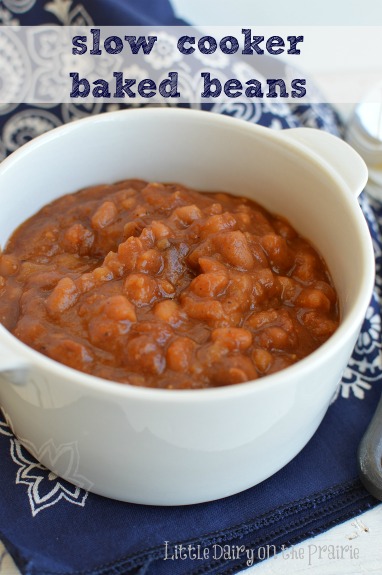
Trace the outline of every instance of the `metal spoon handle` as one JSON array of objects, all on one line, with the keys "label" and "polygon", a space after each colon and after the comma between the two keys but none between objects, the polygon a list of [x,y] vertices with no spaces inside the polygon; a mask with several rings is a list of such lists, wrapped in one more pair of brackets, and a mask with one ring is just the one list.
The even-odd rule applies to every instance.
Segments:
[{"label": "metal spoon handle", "polygon": [[368,491],[377,499],[382,500],[382,395],[375,413],[360,443],[358,451],[358,462],[360,479]]}]

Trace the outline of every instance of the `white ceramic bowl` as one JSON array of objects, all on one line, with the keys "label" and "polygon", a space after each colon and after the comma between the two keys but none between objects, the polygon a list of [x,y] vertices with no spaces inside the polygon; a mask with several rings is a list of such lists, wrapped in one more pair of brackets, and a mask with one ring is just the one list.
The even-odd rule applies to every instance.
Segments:
[{"label": "white ceramic bowl", "polygon": [[29,348],[0,326],[0,403],[15,433],[42,463],[71,482],[106,496],[137,503],[170,505],[202,502],[230,495],[261,482],[289,462],[311,438],[325,414],[355,344],[371,295],[374,276],[374,258],[369,232],[356,198],[367,180],[366,166],[356,153],[343,141],[317,130],[295,129],[278,132],[220,115],[189,110],[149,108],[123,111],[97,116],[60,127],[22,147],[0,165],[0,245],[4,244],[15,228],[45,204],[63,194],[88,186],[132,177],[160,181],[175,181],[203,190],[221,190],[254,198],[272,212],[284,215],[301,234],[309,238],[326,259],[341,301],[341,325],[332,337],[309,357],[282,371],[253,382],[213,389],[176,391],[132,387],[98,379],[63,366]]}]

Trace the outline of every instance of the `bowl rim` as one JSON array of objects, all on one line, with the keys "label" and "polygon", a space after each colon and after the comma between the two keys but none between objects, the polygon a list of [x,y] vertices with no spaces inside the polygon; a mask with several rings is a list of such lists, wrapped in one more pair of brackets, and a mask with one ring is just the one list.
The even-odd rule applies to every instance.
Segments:
[{"label": "bowl rim", "polygon": [[336,355],[352,333],[361,326],[371,297],[374,284],[375,264],[372,242],[366,222],[356,198],[347,187],[344,181],[331,165],[306,146],[297,141],[280,136],[281,132],[237,118],[208,111],[183,108],[163,107],[144,107],[112,111],[78,119],[55,128],[36,137],[16,150],[0,163],[0,181],[3,174],[24,156],[66,133],[78,130],[82,126],[115,121],[122,115],[161,115],[178,116],[193,115],[195,119],[207,121],[212,124],[226,126],[235,129],[263,133],[269,139],[280,143],[292,153],[297,154],[325,171],[329,175],[339,192],[350,206],[353,215],[357,222],[365,273],[360,276],[360,286],[353,307],[332,336],[313,352],[296,363],[275,373],[242,383],[223,386],[197,389],[172,389],[135,386],[101,378],[75,369],[55,361],[30,347],[19,340],[0,323],[0,346],[13,351],[25,359],[26,366],[33,364],[48,372],[70,380],[77,385],[93,390],[93,392],[138,400],[171,403],[207,402],[238,397],[251,393],[260,393],[264,386],[269,390],[285,384],[297,374],[301,377],[308,376],[311,371],[319,368],[325,360]]}]

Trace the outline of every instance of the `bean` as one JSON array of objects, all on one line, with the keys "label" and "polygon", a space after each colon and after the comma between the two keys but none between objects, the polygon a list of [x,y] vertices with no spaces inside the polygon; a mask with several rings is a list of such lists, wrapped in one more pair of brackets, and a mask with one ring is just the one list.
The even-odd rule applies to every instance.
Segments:
[{"label": "bean", "polygon": [[225,315],[223,308],[221,303],[215,300],[197,301],[192,298],[188,296],[182,296],[181,299],[182,306],[187,315],[193,318],[207,321],[223,319]]},{"label": "bean", "polygon": [[278,315],[277,311],[273,309],[268,309],[270,310],[265,310],[253,313],[247,318],[246,323],[248,325],[254,330],[257,330],[275,323],[278,319]]},{"label": "bean", "polygon": [[314,288],[322,291],[332,304],[335,304],[337,300],[336,292],[335,292],[334,288],[324,281],[315,281],[313,285]]},{"label": "bean", "polygon": [[142,372],[157,375],[161,374],[164,370],[166,366],[166,362],[162,351],[158,345],[148,335],[141,335],[129,341],[126,347],[126,360],[130,369],[137,372]]},{"label": "bean", "polygon": [[254,265],[254,261],[245,236],[242,232],[237,230],[238,231],[234,231],[216,234],[214,237],[214,244],[216,249],[230,265],[246,271],[248,271],[252,269]]},{"label": "bean", "polygon": [[292,278],[285,276],[279,276],[278,280],[281,287],[281,301],[290,304],[294,303],[303,289],[300,283]]},{"label": "bean", "polygon": [[88,371],[90,365],[93,361],[93,356],[87,347],[83,344],[69,338],[65,338],[50,347],[49,352],[50,357],[58,361],[76,369],[80,369],[83,371]]},{"label": "bean", "polygon": [[230,272],[230,281],[226,291],[226,296],[224,299],[224,308],[228,314],[235,310],[239,310],[243,312],[247,311],[252,304],[252,292],[254,287],[252,277],[236,271],[234,272]]},{"label": "bean", "polygon": [[143,205],[140,204],[135,207],[133,213],[133,217],[137,219],[142,218],[149,215],[149,210],[147,206]]},{"label": "bean", "polygon": [[317,277],[318,258],[314,255],[312,253],[300,251],[296,258],[296,263],[295,267],[293,271],[293,276],[303,281],[304,282],[308,282],[312,280],[312,278]]},{"label": "bean", "polygon": [[155,320],[157,321],[145,321],[137,322],[132,328],[133,332],[137,334],[143,334],[148,335],[158,344],[162,346],[165,345],[174,334],[174,330],[172,328],[168,323],[161,321]]},{"label": "bean", "polygon": [[268,350],[286,350],[290,348],[293,344],[291,340],[290,336],[286,330],[281,327],[277,326],[270,326],[263,329],[260,333],[256,335],[255,340],[259,346]]},{"label": "bean", "polygon": [[264,349],[260,348],[255,348],[252,353],[252,358],[255,365],[260,374],[264,375],[270,368],[273,362],[273,358],[272,354],[268,351]]},{"label": "bean", "polygon": [[194,247],[192,249],[187,259],[188,265],[194,268],[199,268],[199,261],[203,258],[207,258],[215,254],[216,252],[211,238],[207,238],[206,240],[202,241]]},{"label": "bean", "polygon": [[144,227],[139,237],[139,238],[142,243],[143,250],[145,251],[154,247],[155,243],[155,238],[152,230],[151,227]]},{"label": "bean", "polygon": [[236,355],[234,356],[228,356],[224,358],[214,366],[213,372],[211,375],[211,384],[220,386],[236,384],[256,379],[257,378],[257,374],[252,362],[249,358],[243,355]]},{"label": "bean", "polygon": [[46,306],[49,313],[53,315],[61,314],[62,313],[73,306],[76,302],[78,300],[79,294],[77,287],[72,279],[68,277],[65,277],[60,280],[49,296],[46,301]]},{"label": "bean", "polygon": [[22,341],[33,341],[37,342],[40,338],[40,337],[45,335],[45,327],[42,321],[29,316],[23,316],[17,323],[17,327],[15,333]]},{"label": "bean", "polygon": [[171,300],[164,300],[157,303],[154,308],[154,315],[159,319],[173,326],[179,326],[181,322],[185,320],[185,316],[180,307],[177,303]]},{"label": "bean", "polygon": [[221,214],[213,215],[208,218],[201,227],[201,237],[204,239],[212,234],[227,230],[233,230],[236,226],[236,218],[231,214],[227,212]]},{"label": "bean", "polygon": [[150,274],[155,275],[159,273],[163,270],[164,263],[163,258],[158,250],[154,249],[150,249],[139,255],[138,255],[135,267],[137,271]]},{"label": "bean", "polygon": [[306,328],[310,329],[309,330],[317,341],[322,342],[329,338],[334,332],[338,326],[338,321],[330,319],[319,311],[310,311],[302,314],[302,321]]},{"label": "bean", "polygon": [[127,272],[134,271],[138,257],[144,250],[142,243],[140,239],[133,236],[130,236],[127,240],[119,244],[118,249],[118,256],[120,260],[124,265]]},{"label": "bean", "polygon": [[121,202],[121,206],[122,206],[124,210],[129,210],[135,207],[136,203],[136,198],[132,197],[129,197]]},{"label": "bean", "polygon": [[166,202],[166,197],[163,192],[164,192],[164,186],[160,183],[154,182],[147,185],[142,191],[142,195],[145,201],[151,206],[159,210]]},{"label": "bean", "polygon": [[285,273],[290,270],[294,263],[294,257],[284,238],[276,234],[266,234],[261,239],[261,244],[263,248],[268,256],[271,265],[277,273]]},{"label": "bean", "polygon": [[123,229],[123,233],[124,241],[130,237],[133,236],[139,236],[142,231],[144,227],[144,222],[141,220],[136,220],[128,222],[124,225]]},{"label": "bean", "polygon": [[27,277],[25,282],[27,286],[31,285],[33,287],[38,287],[44,290],[52,290],[57,284],[61,277],[60,273],[56,271],[47,271],[45,272],[37,273],[32,276]]},{"label": "bean", "polygon": [[273,221],[273,225],[277,233],[285,239],[288,240],[292,240],[297,237],[297,233],[287,221],[280,217],[278,217]]},{"label": "bean", "polygon": [[153,233],[156,240],[160,240],[161,239],[166,238],[172,235],[172,233],[169,227],[164,224],[163,222],[154,220],[151,224],[151,228]]},{"label": "bean", "polygon": [[200,257],[198,261],[198,263],[203,273],[216,272],[221,272],[225,273],[227,269],[226,266],[214,258],[210,257]]},{"label": "bean", "polygon": [[228,353],[228,348],[223,346],[217,341],[202,346],[197,349],[197,358],[202,366],[210,366],[212,372],[212,366],[215,366],[217,362],[220,362]]},{"label": "bean", "polygon": [[247,213],[235,213],[235,218],[237,225],[238,228],[242,231],[247,231],[251,223],[251,218],[249,214]]},{"label": "bean", "polygon": [[92,344],[97,347],[106,351],[113,353],[120,349],[120,337],[128,333],[130,328],[130,324],[126,322],[119,322],[113,319],[108,318],[105,314],[101,314],[97,317],[91,318],[88,328],[89,338]]},{"label": "bean", "polygon": [[169,298],[173,297],[177,294],[175,294],[175,289],[172,283],[169,281],[163,278],[159,278],[155,281],[157,281],[158,288],[160,293],[162,297]]},{"label": "bean", "polygon": [[63,240],[63,246],[65,250],[71,253],[78,253],[82,255],[89,254],[91,248],[94,242],[94,234],[80,223],[76,223],[66,230]]},{"label": "bean", "polygon": [[105,201],[102,205],[98,207],[96,211],[91,218],[91,222],[93,229],[97,230],[101,230],[113,223],[116,218],[118,214],[117,209],[115,205],[112,201]]},{"label": "bean", "polygon": [[176,208],[173,212],[172,217],[173,218],[181,223],[181,224],[188,225],[192,224],[194,221],[200,219],[202,216],[202,212],[197,206],[193,205],[187,205],[189,206],[184,206]]},{"label": "bean", "polygon": [[192,364],[194,352],[196,345],[189,337],[179,337],[172,341],[167,350],[166,359],[169,369],[179,372],[187,372],[190,368]]},{"label": "bean", "polygon": [[320,310],[327,313],[330,311],[331,303],[327,296],[321,290],[317,289],[308,288],[302,290],[302,291],[296,300],[296,305],[306,308],[311,308],[315,309]]},{"label": "bean", "polygon": [[134,306],[127,298],[122,295],[116,295],[112,296],[106,300],[104,310],[107,316],[111,319],[117,321],[122,321],[127,320],[131,322],[136,322],[137,319]]},{"label": "bean", "polygon": [[221,272],[213,272],[201,274],[192,280],[190,287],[191,291],[200,297],[216,297],[222,293],[223,293],[229,281],[227,273]]},{"label": "bean", "polygon": [[220,214],[223,212],[223,208],[221,204],[219,203],[214,203],[206,209],[204,210],[205,212],[206,213],[211,215]]},{"label": "bean", "polygon": [[155,280],[145,274],[132,274],[125,279],[124,290],[129,300],[139,307],[151,304],[158,294],[158,286]]},{"label": "bean", "polygon": [[[75,271],[84,267],[83,263],[77,254],[72,254],[64,252],[60,254],[55,255],[54,261],[56,269]],[[47,264],[46,260],[44,263]]]},{"label": "bean", "polygon": [[217,341],[221,345],[229,350],[233,350],[237,349],[241,351],[245,351],[251,346],[252,342],[252,336],[251,332],[246,329],[242,328],[232,327],[227,328],[218,328],[212,331],[211,336],[212,341]]},{"label": "bean", "polygon": [[96,284],[95,279],[92,273],[86,273],[81,276],[81,277],[77,279],[75,283],[76,283],[78,289],[81,293],[85,293],[93,289]]},{"label": "bean", "polygon": [[0,274],[4,276],[12,276],[16,274],[19,268],[19,261],[16,256],[12,255],[4,254],[0,254]]},{"label": "bean", "polygon": [[102,267],[106,268],[112,272],[114,278],[119,278],[123,276],[125,272],[126,268],[125,264],[121,260],[117,253],[113,252],[109,252],[106,256]]},{"label": "bean", "polygon": [[156,244],[157,248],[161,251],[163,251],[169,248],[171,245],[170,241],[166,238],[161,238],[163,239],[159,239]]},{"label": "bean", "polygon": [[245,236],[247,240],[251,253],[257,265],[262,268],[268,269],[269,267],[267,257],[261,245],[259,238],[248,232],[245,232]]},{"label": "bean", "polygon": [[104,266],[100,266],[100,267],[95,268],[92,273],[95,283],[98,284],[105,282],[110,281],[114,278],[114,275],[112,271],[108,268]]}]

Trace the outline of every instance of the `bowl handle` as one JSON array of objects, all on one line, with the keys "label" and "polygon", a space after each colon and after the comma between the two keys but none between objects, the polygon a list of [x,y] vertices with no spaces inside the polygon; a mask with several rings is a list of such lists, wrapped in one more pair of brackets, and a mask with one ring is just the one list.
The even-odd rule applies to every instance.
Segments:
[{"label": "bowl handle", "polygon": [[[0,343],[0,376],[9,373],[16,373],[20,374],[25,372],[29,366],[22,357]],[[20,377],[12,378],[12,382],[14,378],[15,380],[19,381]]]},{"label": "bowl handle", "polygon": [[364,188],[368,179],[368,172],[366,164],[359,154],[348,144],[338,137],[327,132],[312,128],[293,128],[280,131],[280,136],[290,140],[298,142],[311,151],[315,153],[323,160],[333,168],[346,184],[354,196],[358,196]]}]

